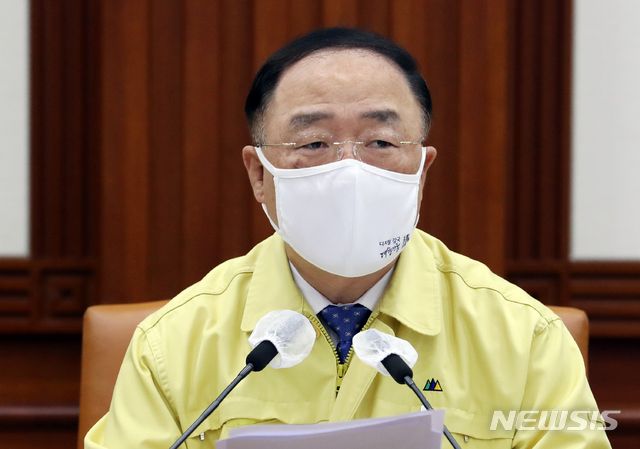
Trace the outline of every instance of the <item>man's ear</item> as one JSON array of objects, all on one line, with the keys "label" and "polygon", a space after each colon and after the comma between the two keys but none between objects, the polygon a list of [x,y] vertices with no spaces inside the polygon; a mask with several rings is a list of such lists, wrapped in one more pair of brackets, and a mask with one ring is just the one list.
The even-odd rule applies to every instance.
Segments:
[{"label": "man's ear", "polygon": [[259,203],[264,203],[265,199],[264,188],[264,173],[263,166],[259,159],[254,146],[245,146],[242,151],[243,162],[247,171],[254,195],[254,196]]}]

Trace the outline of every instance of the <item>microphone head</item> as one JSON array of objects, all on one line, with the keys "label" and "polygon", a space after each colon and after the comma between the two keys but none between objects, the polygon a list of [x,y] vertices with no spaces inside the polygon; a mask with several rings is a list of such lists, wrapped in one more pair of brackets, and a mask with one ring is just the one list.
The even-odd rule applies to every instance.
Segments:
[{"label": "microphone head", "polygon": [[251,364],[253,367],[252,371],[260,371],[266,367],[274,358],[278,353],[276,347],[268,340],[263,340],[247,355],[246,360],[247,365]]},{"label": "microphone head", "polygon": [[276,348],[277,354],[268,364],[273,368],[287,368],[298,364],[310,354],[316,339],[316,332],[309,320],[300,313],[290,310],[278,310],[270,312],[259,320],[248,340],[252,347],[256,348],[261,342],[267,340]]},{"label": "microphone head", "polygon": [[[391,375],[383,362],[389,355],[396,354],[399,358],[405,362],[410,371],[417,361],[418,357],[418,353],[408,341],[386,334],[376,329],[368,329],[368,330],[360,332],[354,336],[353,341],[354,352],[362,362],[374,368],[379,372],[387,376]],[[395,361],[393,366],[397,366],[397,361]],[[404,376],[402,376],[402,383],[404,383]]]},{"label": "microphone head", "polygon": [[413,371],[402,358],[398,355],[392,353],[385,358],[381,362],[386,369],[394,380],[399,384],[403,384],[407,383],[405,377],[409,376],[411,379],[413,376]]}]

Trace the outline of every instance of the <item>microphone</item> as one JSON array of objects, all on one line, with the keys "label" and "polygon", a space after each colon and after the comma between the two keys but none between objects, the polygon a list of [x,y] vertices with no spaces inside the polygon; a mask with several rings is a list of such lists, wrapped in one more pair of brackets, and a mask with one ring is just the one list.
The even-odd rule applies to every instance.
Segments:
[{"label": "microphone", "polygon": [[[386,334],[376,329],[368,329],[355,335],[352,342],[355,353],[362,362],[374,368],[385,376],[391,376],[398,384],[407,384],[418,397],[426,409],[433,410],[433,408],[422,393],[413,380],[413,372],[411,368],[415,365],[418,357],[417,352],[410,343],[397,337]],[[455,449],[460,449],[459,444],[444,425],[444,435]]]},{"label": "microphone", "polygon": [[260,371],[269,365],[276,369],[290,367],[299,363],[309,355],[315,342],[316,334],[312,325],[308,319],[299,313],[291,310],[278,310],[270,312],[259,320],[248,340],[253,349],[246,357],[246,365],[237,376],[169,449],[177,449],[209,415],[213,412],[233,389],[252,371]]},{"label": "microphone", "polygon": [[[315,342],[316,335],[315,330],[309,320],[299,313],[291,310],[279,310],[270,312],[261,318],[256,325],[248,341],[255,351],[261,342],[268,341],[272,343],[277,351],[274,357],[265,362],[275,369],[292,367],[304,360],[310,353]],[[256,372],[263,368],[258,369],[253,368]],[[247,357],[247,363],[251,362]]]}]

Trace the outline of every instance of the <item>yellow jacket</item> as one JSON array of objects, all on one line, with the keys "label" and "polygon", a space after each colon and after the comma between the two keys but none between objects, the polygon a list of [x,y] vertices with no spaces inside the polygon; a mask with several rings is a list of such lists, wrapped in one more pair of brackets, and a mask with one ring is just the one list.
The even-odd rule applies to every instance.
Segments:
[{"label": "yellow jacket", "polygon": [[[338,365],[333,344],[293,282],[281,238],[274,234],[243,257],[227,261],[140,324],[133,337],[116,384],[110,411],[87,433],[86,449],[168,448],[239,373],[251,348],[247,339],[259,319],[271,310],[292,309],[308,316],[318,331],[312,354],[296,367],[278,370],[269,367],[248,376],[186,442],[187,448],[213,448],[215,440],[226,437],[230,428],[257,423],[317,423],[398,414],[420,410],[420,401],[408,387],[399,385],[351,355],[345,365]],[[556,431],[490,429],[494,412],[560,410],[598,410],[586,380],[584,365],[578,347],[558,317],[517,287],[492,274],[485,266],[448,250],[439,240],[417,230],[399,259],[390,284],[366,325],[408,340],[420,354],[413,376],[434,408],[445,408],[445,423],[463,448],[610,448],[603,430]]]}]

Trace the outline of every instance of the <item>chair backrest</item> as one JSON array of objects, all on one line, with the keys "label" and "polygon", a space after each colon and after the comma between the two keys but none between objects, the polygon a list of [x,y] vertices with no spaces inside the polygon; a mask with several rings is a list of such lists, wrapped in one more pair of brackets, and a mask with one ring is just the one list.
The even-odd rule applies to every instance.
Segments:
[{"label": "chair backrest", "polygon": [[[119,305],[101,305],[89,307],[84,315],[83,335],[78,448],[83,448],[84,437],[90,428],[108,411],[117,375],[130,340],[136,327],[142,320],[168,302],[166,301],[151,302]],[[563,321],[577,343],[587,366],[589,325],[587,316],[582,310],[566,307],[550,307]]]},{"label": "chair backrest", "polygon": [[81,373],[79,429],[78,436],[78,449],[84,448],[84,437],[88,431],[109,409],[116,379],[125,354],[136,327],[142,320],[169,301],[154,301],[141,303],[109,305],[100,305],[89,307],[85,313],[83,324],[82,360]]},{"label": "chair backrest", "polygon": [[589,337],[589,324],[588,317],[584,311],[580,309],[570,307],[554,306],[548,306],[554,313],[560,317],[578,345],[584,360],[585,366],[588,373],[588,359]]}]

